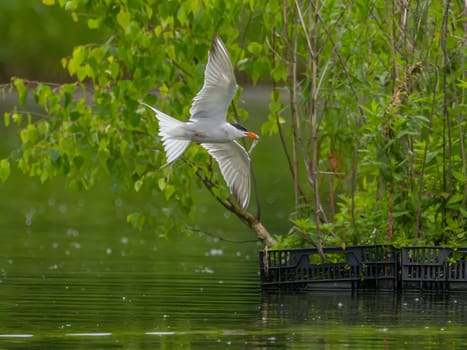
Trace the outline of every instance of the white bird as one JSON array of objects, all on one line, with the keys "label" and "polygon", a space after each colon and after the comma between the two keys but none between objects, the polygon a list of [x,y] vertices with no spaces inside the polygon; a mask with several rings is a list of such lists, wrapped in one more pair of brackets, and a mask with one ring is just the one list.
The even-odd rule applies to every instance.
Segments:
[{"label": "white bird", "polygon": [[242,208],[246,208],[249,202],[250,192],[250,158],[247,152],[235,139],[246,137],[253,139],[255,144],[260,137],[239,125],[226,122],[226,116],[227,110],[237,90],[237,86],[231,62],[226,48],[220,37],[214,36],[212,46],[208,54],[208,62],[205,69],[204,85],[193,100],[190,112],[190,117],[188,123],[177,120],[149,105],[142,103],[154,112],[159,122],[159,132],[167,157],[167,165],[178,159],[192,141],[200,143],[217,162],[221,172],[230,190]]}]

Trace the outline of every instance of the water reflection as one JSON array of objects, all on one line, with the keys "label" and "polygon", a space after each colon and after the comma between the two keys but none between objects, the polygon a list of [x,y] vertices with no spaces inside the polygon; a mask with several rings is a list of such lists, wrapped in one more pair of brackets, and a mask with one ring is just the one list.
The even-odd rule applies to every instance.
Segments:
[{"label": "water reflection", "polygon": [[[235,244],[201,234],[175,234],[168,240],[156,238],[152,231],[135,232],[111,221],[104,225],[77,220],[79,207],[69,204],[68,215],[57,218],[51,226],[40,216],[34,217],[31,226],[25,225],[22,217],[1,236],[0,255],[0,348],[22,347],[30,349],[83,347],[88,348],[120,347],[126,349],[155,348],[186,348],[190,349],[221,348],[276,349],[291,348],[337,349],[353,348],[366,349],[463,349],[467,339],[467,294],[408,294],[314,292],[310,294],[284,295],[262,294],[259,288],[257,252],[260,247],[253,243]],[[102,221],[102,216],[96,208],[95,212]],[[57,198],[55,206],[64,200]],[[226,232],[234,238],[236,232]]]},{"label": "water reflection", "polygon": [[[3,274],[0,286],[0,347],[8,348],[19,345],[29,348],[47,348],[51,346],[97,348],[116,346],[129,349],[150,348],[245,348],[252,349],[291,348],[336,349],[352,348],[365,349],[436,349],[441,346],[451,349],[461,349],[467,340],[466,332],[467,294],[412,294],[331,292],[314,292],[310,294],[262,294],[259,290],[256,262],[249,253],[256,253],[256,246],[244,247],[243,254],[237,255],[239,247],[197,236],[173,241],[158,241],[156,251],[152,246],[136,244],[130,238],[126,244],[126,255],[104,253],[101,245],[98,259],[88,254],[88,258],[63,255],[58,259],[39,250],[29,256],[10,256],[11,264],[0,263]],[[99,244],[84,232],[79,237],[83,250]],[[176,243],[181,246],[180,254],[169,254],[169,248]],[[121,238],[108,246],[117,252]],[[48,238],[61,244],[59,237]],[[9,256],[2,250],[2,257]],[[50,269],[55,263],[59,267]]]},{"label": "water reflection", "polygon": [[463,293],[441,293],[437,294],[427,293],[369,293],[338,292],[331,291],[321,292],[317,291],[309,294],[285,295],[276,295],[266,294],[262,295],[260,317],[263,322],[269,326],[273,325],[277,322],[311,321],[318,324],[332,320],[348,325],[405,326],[444,326],[455,323],[467,326],[467,295]]},{"label": "water reflection", "polygon": [[[269,295],[260,293],[255,244],[240,246],[208,239],[204,236],[179,237],[175,240],[159,240],[122,234],[110,242],[80,227],[78,236],[30,233],[24,245],[18,237],[3,235],[0,250],[0,348],[89,348],[119,347],[127,349],[156,348],[185,348],[190,349],[221,348],[276,349],[291,348],[335,349],[437,349],[442,346],[448,349],[463,349],[467,339],[467,296],[463,294],[353,294],[349,292],[317,292],[294,295]],[[79,248],[69,248],[70,239],[80,244]]]},{"label": "water reflection", "polygon": [[[380,293],[320,292],[316,291],[310,294],[284,295],[272,295],[266,294],[262,296],[259,322],[265,329],[278,328],[293,328],[295,334],[304,336],[309,344],[338,344],[348,346],[355,345],[360,349],[365,347],[391,349],[410,348],[437,349],[441,346],[451,349],[461,349],[467,340],[467,295],[462,293],[433,294],[429,293]],[[289,334],[285,334],[280,342],[289,342]]]}]

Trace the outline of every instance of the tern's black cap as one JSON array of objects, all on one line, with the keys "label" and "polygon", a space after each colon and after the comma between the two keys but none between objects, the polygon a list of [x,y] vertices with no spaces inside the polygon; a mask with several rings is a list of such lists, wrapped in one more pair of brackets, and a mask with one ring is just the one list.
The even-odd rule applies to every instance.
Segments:
[{"label": "tern's black cap", "polygon": [[244,132],[248,131],[247,129],[239,124],[235,123],[231,123],[231,125],[232,125],[236,128],[242,131],[246,131]]}]

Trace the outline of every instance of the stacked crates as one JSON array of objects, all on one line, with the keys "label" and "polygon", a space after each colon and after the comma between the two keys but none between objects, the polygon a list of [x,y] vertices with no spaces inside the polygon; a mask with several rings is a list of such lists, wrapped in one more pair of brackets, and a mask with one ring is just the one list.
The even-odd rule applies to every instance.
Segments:
[{"label": "stacked crates", "polygon": [[266,252],[260,252],[260,272],[263,289],[324,289],[328,288],[341,289],[374,288],[393,289],[397,288],[397,259],[393,246],[373,245],[375,246],[355,246],[344,249],[338,248],[323,248],[326,262],[322,264],[323,258],[319,254],[318,250],[313,248],[305,249],[291,249],[273,250]]},{"label": "stacked crates", "polygon": [[467,290],[467,248],[454,249],[443,247],[405,247],[397,249],[390,245],[362,245],[348,247],[344,249],[335,247],[331,248],[323,248],[324,257],[320,255],[318,250],[314,248],[290,249],[273,250],[260,252],[260,269],[261,285],[264,290],[290,290],[295,291],[321,289],[372,289],[381,290],[414,289],[440,290],[453,289],[462,289]]}]

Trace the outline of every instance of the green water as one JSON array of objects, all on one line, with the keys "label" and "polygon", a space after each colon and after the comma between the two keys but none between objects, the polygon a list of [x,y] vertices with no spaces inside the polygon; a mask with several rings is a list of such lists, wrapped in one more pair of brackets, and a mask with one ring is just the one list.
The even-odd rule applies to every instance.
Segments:
[{"label": "green water", "polygon": [[[220,239],[247,241],[255,237],[253,233],[217,205],[202,189],[196,192],[197,213],[189,222],[210,233],[190,234],[174,233],[166,240],[151,230],[135,231],[125,221],[126,215],[154,198],[138,194],[117,194],[105,181],[90,192],[72,192],[59,180],[40,185],[37,181],[14,172],[7,183],[0,185],[0,349],[49,349],[53,348],[116,349],[285,349],[464,349],[467,342],[467,294],[362,294],[323,292],[301,295],[262,295],[259,286],[257,252],[261,247],[254,242],[234,243]],[[277,167],[266,138],[255,148],[260,189],[264,203],[262,212],[265,223],[273,232],[284,232],[288,226],[286,218],[289,211],[285,170]],[[0,128],[2,157],[16,139]]]},{"label": "green water", "polygon": [[363,294],[319,292],[305,295],[263,295],[258,288],[256,246],[227,243],[203,236],[177,237],[161,240],[148,233],[134,233],[109,218],[110,235],[94,232],[92,223],[76,224],[74,229],[58,226],[43,232],[19,225],[16,229],[2,226],[2,241],[0,252],[0,348],[11,349],[77,348],[170,349],[238,348],[257,349],[282,348],[345,349],[464,349],[467,342],[467,296],[460,294]]},{"label": "green water", "polygon": [[[464,349],[467,342],[467,294],[362,294],[321,292],[305,295],[263,295],[259,289],[257,251],[260,247],[254,243],[231,243],[203,234],[175,234],[163,240],[153,231],[136,232],[125,223],[126,208],[137,205],[138,198],[125,198],[101,188],[85,193],[69,192],[59,181],[40,186],[35,180],[16,174],[7,184],[0,186],[1,201],[0,288],[0,349],[86,348],[164,349],[244,348],[248,349],[291,348],[335,349]],[[200,215],[196,218],[221,237],[240,240],[251,238],[250,232],[230,224],[219,227],[224,221],[225,215]]]}]

